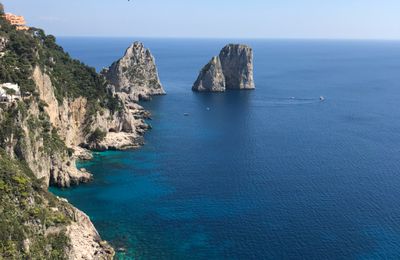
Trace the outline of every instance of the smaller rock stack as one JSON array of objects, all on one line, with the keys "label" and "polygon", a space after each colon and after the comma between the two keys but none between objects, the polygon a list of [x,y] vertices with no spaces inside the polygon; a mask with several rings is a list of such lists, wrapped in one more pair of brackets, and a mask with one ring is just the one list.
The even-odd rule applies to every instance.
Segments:
[{"label": "smaller rock stack", "polygon": [[213,57],[209,63],[205,66],[204,66],[192,88],[193,91],[204,92],[223,92],[227,89],[248,90],[255,89],[253,73],[253,51],[249,46],[237,44],[229,44],[222,49],[219,56]]}]

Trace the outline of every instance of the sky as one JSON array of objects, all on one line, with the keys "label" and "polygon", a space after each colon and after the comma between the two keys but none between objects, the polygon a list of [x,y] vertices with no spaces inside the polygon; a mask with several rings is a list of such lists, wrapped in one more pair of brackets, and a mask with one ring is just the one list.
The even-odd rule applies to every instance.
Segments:
[{"label": "sky", "polygon": [[337,39],[383,39],[400,40],[400,0],[129,0],[0,0],[5,6],[6,12],[24,15],[29,25],[45,29],[46,32],[59,36],[151,37],[206,38],[264,38]]}]

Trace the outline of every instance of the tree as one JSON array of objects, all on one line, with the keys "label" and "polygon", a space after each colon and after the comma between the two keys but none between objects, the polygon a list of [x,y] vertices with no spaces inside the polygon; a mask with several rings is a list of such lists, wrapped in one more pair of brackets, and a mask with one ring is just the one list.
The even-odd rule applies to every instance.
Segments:
[{"label": "tree", "polygon": [[4,88],[6,92],[7,95],[11,96],[16,95],[16,91],[13,89],[8,88]]},{"label": "tree", "polygon": [[91,143],[98,143],[102,141],[106,136],[107,133],[103,131],[98,128],[96,128],[94,132],[89,136],[88,141]]},{"label": "tree", "polygon": [[4,7],[2,3],[0,3],[0,15],[4,15]]}]

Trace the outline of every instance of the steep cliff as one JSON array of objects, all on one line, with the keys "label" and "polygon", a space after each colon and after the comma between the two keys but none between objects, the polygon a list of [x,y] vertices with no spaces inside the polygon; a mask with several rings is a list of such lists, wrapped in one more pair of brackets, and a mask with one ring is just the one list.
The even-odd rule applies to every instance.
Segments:
[{"label": "steep cliff", "polygon": [[[33,78],[39,94],[40,99],[48,105],[43,109],[48,113],[51,124],[56,127],[67,147],[71,147],[76,150],[78,145],[90,149],[100,150],[115,149],[124,149],[137,147],[143,144],[143,135],[148,126],[144,120],[150,116],[142,107],[137,104],[132,103],[126,104],[121,102],[119,109],[115,111],[103,107],[97,107],[95,111],[89,111],[88,101],[88,97],[67,98],[63,98],[62,102],[58,101],[54,93],[54,87],[49,76],[41,71],[40,67],[35,67],[33,74]],[[96,134],[101,135],[101,138],[95,136]],[[116,95],[114,92],[110,95]]]},{"label": "steep cliff", "polygon": [[211,61],[202,69],[195,83],[194,82],[193,90],[198,91],[221,92],[226,91],[226,84],[225,77],[223,73],[222,66],[219,57],[213,57]]},{"label": "steep cliff", "polygon": [[115,86],[115,90],[123,100],[133,101],[137,101],[141,99],[147,100],[153,95],[163,95],[165,92],[160,82],[154,58],[148,49],[145,48],[143,44],[139,42],[135,42],[127,49],[124,56],[119,60],[113,63],[109,68],[104,70],[102,73],[109,81],[109,82]]},{"label": "steep cliff", "polygon": [[114,255],[113,249],[105,242],[101,240],[97,232],[86,215],[63,200],[55,197],[42,188],[42,184],[34,175],[27,165],[23,162],[10,158],[6,151],[0,148],[0,259],[112,259]]},{"label": "steep cliff", "polygon": [[42,180],[45,185],[52,185],[65,187],[83,182],[88,182],[91,178],[91,174],[79,171],[75,165],[75,160],[72,156],[71,150],[64,143],[57,131],[51,124],[48,116],[44,109],[45,104],[32,99],[28,102],[19,102],[11,105],[5,104],[0,104],[0,112],[2,116],[0,120],[0,138],[0,144],[8,153],[12,158],[22,160],[27,163],[30,168],[35,174],[37,178]]},{"label": "steep cliff", "polygon": [[[110,259],[113,255],[113,251],[100,237],[87,216],[61,199],[57,199],[45,190],[49,185],[66,187],[88,181],[92,178],[92,174],[76,169],[75,159],[83,157],[90,158],[90,153],[84,149],[121,149],[137,147],[143,144],[143,134],[149,127],[144,120],[150,116],[141,106],[128,100],[93,69],[72,58],[57,45],[54,37],[46,34],[40,29],[32,28],[28,31],[18,31],[4,20],[0,14],[0,83],[10,82],[19,86],[22,94],[14,100],[0,101],[0,171],[0,190],[2,202],[0,206],[0,230],[0,252],[0,258],[33,259]],[[138,56],[152,61],[150,54],[146,51]],[[156,71],[152,66],[147,67],[142,64],[142,68],[149,72]],[[22,228],[15,238],[12,232],[18,227]],[[160,85],[156,85],[152,94],[156,94]],[[11,223],[15,226],[8,230],[6,226]],[[149,82],[156,80],[149,76]],[[2,171],[4,165],[10,165]],[[62,219],[61,223],[53,223]]]},{"label": "steep cliff", "polygon": [[253,72],[253,51],[249,46],[236,44],[229,44],[222,49],[218,57],[214,57],[201,71],[197,79],[192,88],[194,91],[205,92],[219,92],[224,91],[227,89],[235,89],[242,90],[253,89],[255,88]]},{"label": "steep cliff", "polygon": [[255,87],[253,75],[253,50],[249,46],[236,44],[229,44],[223,48],[219,56],[221,62],[222,68],[226,81],[226,89],[254,89]]}]

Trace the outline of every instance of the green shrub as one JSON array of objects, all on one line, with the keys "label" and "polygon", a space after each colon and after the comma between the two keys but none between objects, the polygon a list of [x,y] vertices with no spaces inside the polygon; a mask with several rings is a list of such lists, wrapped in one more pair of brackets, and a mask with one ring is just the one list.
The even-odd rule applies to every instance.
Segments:
[{"label": "green shrub", "polygon": [[[38,185],[39,181],[35,178],[33,174],[26,164],[10,158],[5,151],[0,148],[0,259],[66,259],[65,252],[70,243],[69,239],[65,234],[65,228],[71,221],[71,217],[65,213],[63,209],[64,205],[51,194]],[[46,228],[49,227],[59,227],[61,231],[47,236],[43,235]],[[30,242],[30,249],[27,253],[24,248],[24,242],[27,238]],[[50,209],[50,204],[59,210],[55,211]]]},{"label": "green shrub", "polygon": [[96,130],[89,136],[88,141],[91,143],[98,143],[102,141],[103,141],[106,136],[106,132],[103,131],[98,128],[96,128]]}]

